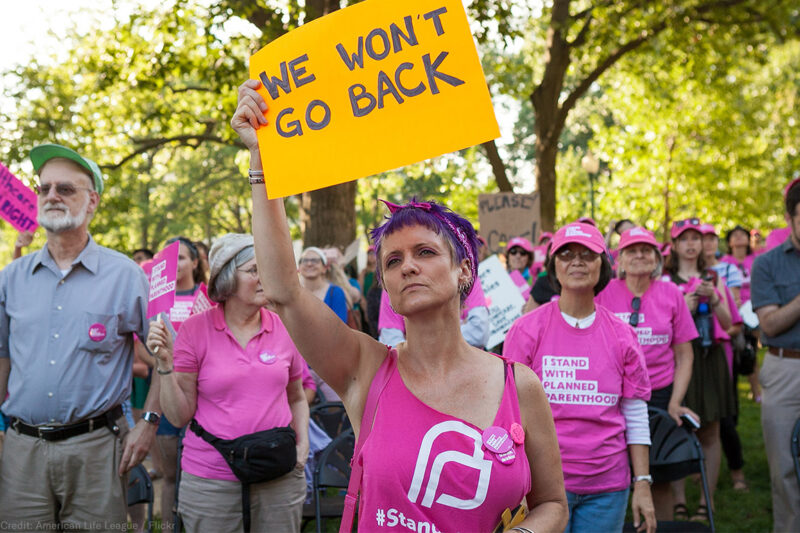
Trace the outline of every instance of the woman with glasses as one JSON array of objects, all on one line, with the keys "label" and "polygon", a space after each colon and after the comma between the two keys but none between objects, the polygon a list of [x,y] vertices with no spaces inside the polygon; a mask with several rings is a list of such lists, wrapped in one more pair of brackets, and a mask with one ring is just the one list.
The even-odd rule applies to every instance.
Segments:
[{"label": "woman with glasses", "polygon": [[292,270],[294,258],[282,199],[268,200],[262,167],[262,153],[270,153],[270,146],[259,147],[257,129],[271,127],[264,115],[268,105],[257,91],[260,81],[248,80],[239,87],[239,105],[230,123],[250,151],[254,233],[260,276],[271,283],[264,289],[307,361],[342,399],[360,444],[353,462],[352,484],[343,521],[344,531],[353,516],[351,502],[358,487],[358,531],[492,531],[498,524],[505,509],[516,509],[525,498],[530,513],[516,526],[518,531],[558,531],[566,523],[566,506],[555,432],[547,402],[538,379],[527,369],[467,344],[460,331],[460,306],[477,280],[477,238],[471,223],[437,203],[412,201],[405,205],[387,204],[392,215],[371,233],[376,247],[376,277],[388,293],[392,307],[405,318],[406,340],[391,350],[366,334],[347,327],[298,281]]},{"label": "woman with glasses", "polygon": [[347,323],[348,317],[348,308],[346,296],[342,288],[330,282],[327,275],[328,267],[328,260],[324,251],[316,247],[308,247],[302,253],[298,262],[301,285],[329,307],[343,322]]},{"label": "woman with glasses", "polygon": [[[729,371],[723,347],[716,332],[723,333],[731,327],[732,321],[723,281],[713,269],[708,268],[703,256],[702,224],[696,217],[673,223],[671,231],[672,245],[666,268],[671,280],[678,285],[691,312],[699,335],[692,343],[694,356],[692,374],[685,400],[687,406],[700,416],[702,426],[697,432],[706,460],[711,502],[706,502],[703,493],[692,520],[704,521],[708,519],[708,505],[713,506],[713,496],[719,474],[721,453],[720,434],[720,419],[735,414],[735,404]],[[687,512],[683,481],[676,483],[675,503],[676,519],[684,519]]]},{"label": "woman with glasses", "polygon": [[[619,279],[612,279],[606,288],[596,296],[595,301],[615,313],[619,318],[633,326],[644,354],[652,389],[649,405],[665,410],[678,425],[682,425],[681,416],[685,414],[698,418],[683,402],[691,377],[693,362],[692,340],[697,337],[697,332],[682,293],[673,283],[659,280],[662,270],[662,256],[659,245],[652,233],[644,228],[636,227],[622,232],[618,248],[617,271]],[[657,519],[662,520],[671,520],[673,516],[673,505],[669,483],[657,483],[652,486]]]},{"label": "woman with glasses", "polygon": [[514,271],[518,271],[529,285],[531,285],[536,276],[530,271],[534,258],[534,249],[530,241],[522,237],[514,237],[508,241],[505,253],[507,271],[510,273]]},{"label": "woman with glasses", "polygon": [[[165,324],[151,322],[147,346],[157,351],[161,406],[165,416],[182,427],[194,419],[203,430],[221,439],[233,439],[246,434],[291,425],[296,435],[296,468],[278,479],[249,485],[251,531],[299,531],[306,484],[303,469],[308,453],[309,408],[302,385],[304,363],[277,314],[265,309],[267,299],[258,275],[252,235],[228,234],[216,240],[210,251],[209,298],[221,305],[190,317],[184,322],[174,345]],[[178,510],[188,531],[238,532],[243,530],[242,486],[221,454],[193,431],[186,432],[183,442]]]},{"label": "woman with glasses", "polygon": [[612,270],[606,254],[603,236],[593,225],[574,222],[559,229],[554,236],[545,266],[552,285],[560,294],[560,299],[543,305],[517,320],[506,337],[504,351],[508,356],[531,367],[541,380],[551,406],[558,436],[570,515],[566,532],[601,531],[622,531],[629,491],[633,484],[632,512],[635,526],[641,530],[654,531],[656,523],[650,489],[649,454],[650,436],[646,402],[650,396],[650,384],[644,357],[633,330],[602,305],[595,305],[595,297],[610,281]]}]

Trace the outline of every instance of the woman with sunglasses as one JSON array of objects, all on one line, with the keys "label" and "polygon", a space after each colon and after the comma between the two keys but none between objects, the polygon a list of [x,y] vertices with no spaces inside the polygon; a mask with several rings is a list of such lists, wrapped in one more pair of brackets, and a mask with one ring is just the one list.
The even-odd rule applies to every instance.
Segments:
[{"label": "woman with sunglasses", "polygon": [[[692,343],[694,356],[692,374],[686,396],[686,405],[699,415],[702,426],[697,432],[705,456],[711,502],[706,502],[703,493],[692,520],[703,521],[708,519],[708,504],[713,509],[713,496],[719,474],[721,454],[720,431],[720,419],[735,414],[735,404],[729,371],[723,347],[716,332],[723,333],[732,326],[732,320],[723,280],[713,270],[708,268],[704,259],[701,221],[695,218],[674,222],[671,231],[672,245],[666,268],[671,280],[678,285],[691,312],[698,332],[698,337]],[[684,518],[686,501],[683,481],[676,483],[675,497],[677,518]]]},{"label": "woman with sunglasses", "polygon": [[[644,354],[652,389],[649,405],[665,410],[678,425],[682,425],[681,415],[688,414],[696,419],[698,415],[682,404],[691,378],[693,362],[692,340],[698,336],[694,323],[681,291],[673,283],[657,279],[661,276],[663,259],[658,243],[652,233],[644,228],[635,227],[621,233],[617,263],[618,279],[611,280],[606,288],[598,294],[595,301],[615,313],[619,318],[633,326]],[[652,487],[657,519],[662,520],[673,520],[672,496],[669,483],[656,483]]]},{"label": "woman with sunglasses", "polygon": [[552,285],[560,294],[560,299],[543,305],[517,320],[506,337],[503,351],[511,358],[527,365],[540,377],[551,406],[559,440],[570,517],[566,532],[601,531],[622,531],[629,491],[633,484],[632,512],[635,526],[640,530],[655,531],[656,521],[650,489],[649,460],[650,436],[646,402],[650,396],[650,384],[644,357],[633,330],[602,305],[595,305],[595,296],[611,281],[612,269],[606,254],[603,236],[594,226],[584,223],[571,223],[558,230],[554,236],[545,266]]},{"label": "woman with sunglasses", "polygon": [[492,531],[506,509],[515,509],[525,498],[530,512],[517,527],[518,532],[561,530],[566,522],[566,505],[553,421],[540,383],[529,370],[467,344],[460,331],[460,306],[477,280],[477,238],[471,223],[438,204],[414,201],[402,206],[387,204],[392,215],[371,233],[376,247],[376,278],[388,293],[393,308],[405,318],[406,341],[391,349],[365,334],[349,328],[298,282],[283,200],[268,200],[256,129],[271,126],[263,115],[268,106],[257,90],[261,85],[258,80],[248,80],[239,87],[239,105],[230,123],[250,152],[254,236],[259,271],[267,297],[307,361],[342,398],[358,440],[343,526],[347,531],[355,489],[359,486],[358,531],[436,530],[441,531]]},{"label": "woman with sunglasses", "polygon": [[522,237],[514,237],[508,241],[505,252],[507,271],[510,273],[514,271],[518,271],[530,286],[535,278],[530,269],[534,259],[534,249],[530,241]]}]

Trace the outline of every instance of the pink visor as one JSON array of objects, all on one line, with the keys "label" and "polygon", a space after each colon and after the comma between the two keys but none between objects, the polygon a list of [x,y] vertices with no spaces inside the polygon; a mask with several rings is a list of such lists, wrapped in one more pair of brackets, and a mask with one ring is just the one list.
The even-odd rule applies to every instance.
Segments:
[{"label": "pink visor", "polygon": [[514,237],[508,241],[506,248],[506,252],[507,252],[516,246],[520,247],[527,252],[533,254],[533,247],[530,241],[522,237]]},{"label": "pink visor", "polygon": [[717,236],[718,234],[715,229],[715,226],[712,224],[706,224],[708,223],[700,225],[700,230],[701,234],[706,235],[713,235]]},{"label": "pink visor", "polygon": [[556,253],[564,246],[571,243],[579,244],[598,254],[605,252],[605,243],[602,235],[596,227],[590,224],[585,223],[575,222],[562,227],[555,234],[551,242],[550,253]]},{"label": "pink visor", "polygon": [[641,227],[635,227],[623,232],[620,237],[619,250],[621,250],[629,246],[636,244],[648,244],[660,250],[659,244],[655,238],[653,233],[646,229]]}]

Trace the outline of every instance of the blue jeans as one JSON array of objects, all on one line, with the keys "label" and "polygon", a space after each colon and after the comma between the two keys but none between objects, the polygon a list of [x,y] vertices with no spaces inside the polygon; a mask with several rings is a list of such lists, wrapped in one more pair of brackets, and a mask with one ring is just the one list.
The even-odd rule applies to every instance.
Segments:
[{"label": "blue jeans", "polygon": [[564,533],[589,533],[594,532],[613,533],[622,531],[626,511],[629,492],[629,487],[620,491],[592,494],[576,494],[566,490],[569,510],[569,520]]}]

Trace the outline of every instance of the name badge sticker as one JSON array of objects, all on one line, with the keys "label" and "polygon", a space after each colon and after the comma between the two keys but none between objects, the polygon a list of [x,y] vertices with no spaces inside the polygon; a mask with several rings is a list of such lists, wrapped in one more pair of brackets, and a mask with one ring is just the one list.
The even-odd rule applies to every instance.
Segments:
[{"label": "name badge sticker", "polygon": [[277,360],[277,355],[264,352],[259,355],[259,358],[261,362],[267,365],[271,365],[275,363]]}]

